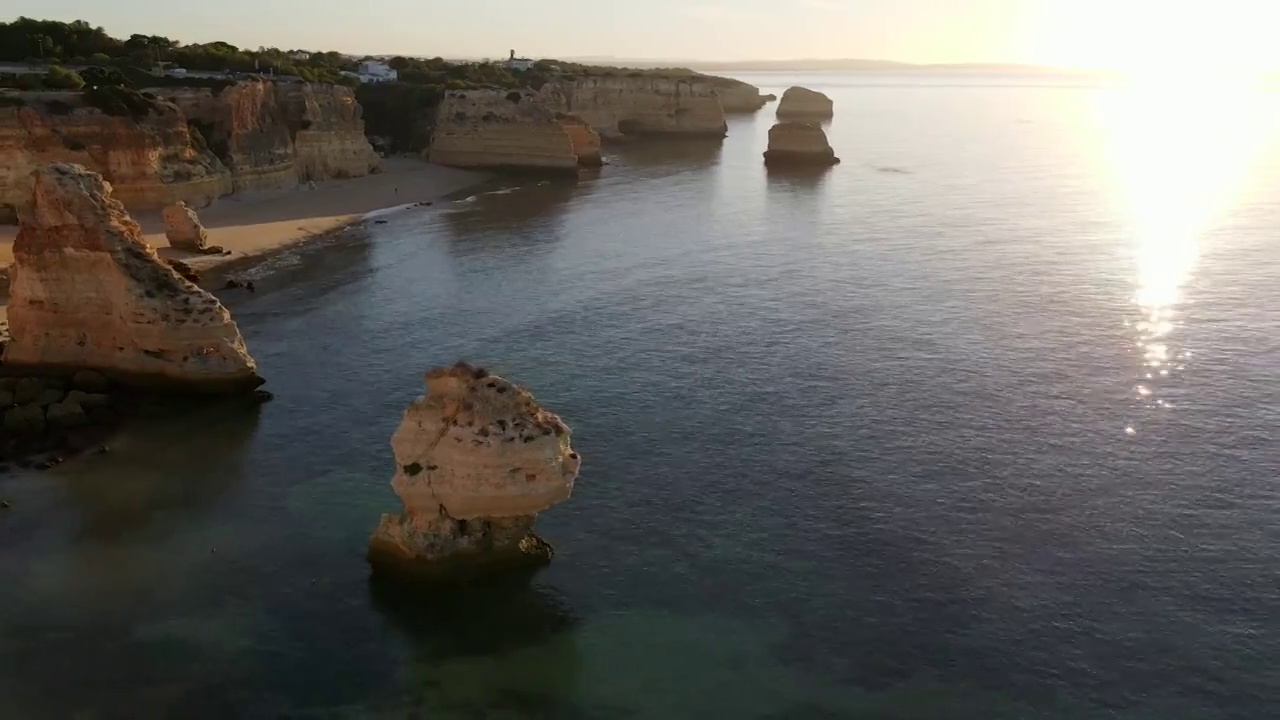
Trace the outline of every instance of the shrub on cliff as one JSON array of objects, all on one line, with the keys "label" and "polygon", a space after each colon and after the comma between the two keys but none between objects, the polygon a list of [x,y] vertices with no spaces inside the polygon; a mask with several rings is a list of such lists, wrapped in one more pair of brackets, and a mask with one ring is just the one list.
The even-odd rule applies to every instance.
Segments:
[{"label": "shrub on cliff", "polygon": [[158,109],[159,103],[153,96],[148,97],[132,89],[114,86],[93,87],[82,94],[86,104],[112,116],[142,118]]},{"label": "shrub on cliff", "polygon": [[45,86],[50,89],[78,90],[84,86],[85,82],[79,74],[73,71],[54,65],[49,68],[43,80]]}]

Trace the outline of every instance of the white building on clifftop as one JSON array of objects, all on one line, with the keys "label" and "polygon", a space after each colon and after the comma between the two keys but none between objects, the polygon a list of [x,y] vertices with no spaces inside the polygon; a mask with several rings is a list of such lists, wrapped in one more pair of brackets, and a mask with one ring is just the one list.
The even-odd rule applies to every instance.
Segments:
[{"label": "white building on clifftop", "polygon": [[398,78],[398,72],[383,61],[370,60],[359,63],[356,74],[361,83],[373,83],[396,82]]},{"label": "white building on clifftop", "polygon": [[503,63],[504,67],[509,70],[520,71],[527,71],[533,68],[535,61],[528,58],[516,58],[514,50],[511,50],[509,60]]}]

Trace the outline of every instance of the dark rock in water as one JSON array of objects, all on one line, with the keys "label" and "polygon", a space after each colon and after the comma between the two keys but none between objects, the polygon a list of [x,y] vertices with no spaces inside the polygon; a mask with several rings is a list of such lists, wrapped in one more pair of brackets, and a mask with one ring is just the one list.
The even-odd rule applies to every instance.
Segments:
[{"label": "dark rock in water", "polygon": [[238,289],[244,287],[243,283],[237,280],[233,279],[227,279],[223,286],[223,289]]},{"label": "dark rock in water", "polygon": [[14,391],[14,403],[21,405],[33,402],[38,399],[45,389],[44,382],[38,378],[20,378],[17,382]]},{"label": "dark rock in water", "polygon": [[8,509],[12,507],[11,503],[7,501],[0,501],[0,509]]},{"label": "dark rock in water", "polygon": [[36,400],[36,404],[44,407],[48,407],[63,400],[65,394],[62,390],[54,389],[45,389]]},{"label": "dark rock in water", "polygon": [[221,246],[211,245],[201,250],[199,254],[210,255],[214,255],[231,254]]},{"label": "dark rock in water", "polygon": [[8,376],[4,377],[0,377],[0,390],[6,390],[12,392],[15,388],[19,378],[15,377]]},{"label": "dark rock in water", "polygon": [[0,390],[0,407],[8,407],[14,405],[14,394],[12,390]]},{"label": "dark rock in water", "polygon": [[44,409],[35,404],[27,404],[11,408],[5,412],[3,423],[4,430],[15,435],[28,437],[42,435],[47,428]]},{"label": "dark rock in water", "polygon": [[90,370],[81,370],[72,375],[71,384],[73,388],[89,393],[105,393],[109,388],[109,382],[105,376],[98,372]]},{"label": "dark rock in water", "polygon": [[251,396],[252,400],[258,403],[265,403],[274,400],[274,394],[269,391],[259,389],[254,391]]},{"label": "dark rock in water", "polygon": [[166,262],[183,278],[197,285],[200,281],[200,276],[190,265],[183,261],[174,259],[167,259]]},{"label": "dark rock in water", "polygon": [[77,403],[69,401],[55,403],[49,406],[46,415],[48,426],[56,428],[71,428],[83,426],[89,423],[89,417],[84,409]]},{"label": "dark rock in water", "polygon": [[385,224],[389,221],[383,220],[374,220],[374,224],[380,225]]},{"label": "dark rock in water", "polygon": [[256,292],[255,284],[251,281],[244,282],[244,289],[249,292],[252,293]]}]

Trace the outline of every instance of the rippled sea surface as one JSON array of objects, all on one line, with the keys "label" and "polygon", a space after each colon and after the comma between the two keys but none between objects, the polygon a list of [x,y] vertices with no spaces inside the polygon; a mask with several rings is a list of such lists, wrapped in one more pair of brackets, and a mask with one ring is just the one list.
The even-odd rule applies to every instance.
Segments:
[{"label": "rippled sea surface", "polygon": [[[1280,177],[1274,93],[1201,87],[1105,89],[1039,78],[744,75],[773,93],[800,82],[834,97],[838,116],[827,132],[844,163],[823,175],[767,175],[760,161],[773,111],[733,119],[725,142],[616,146],[598,179],[527,186],[404,212],[274,262],[254,295],[225,295],[277,399],[257,412],[217,408],[135,426],[106,455],[0,483],[0,606],[0,714],[7,718],[261,717],[586,718],[1263,718],[1280,716]],[[380,513],[397,510],[388,440],[427,368],[465,358],[518,381],[569,422],[585,465],[573,498],[538,521],[559,554],[532,582],[423,594],[371,584],[363,553]]]}]

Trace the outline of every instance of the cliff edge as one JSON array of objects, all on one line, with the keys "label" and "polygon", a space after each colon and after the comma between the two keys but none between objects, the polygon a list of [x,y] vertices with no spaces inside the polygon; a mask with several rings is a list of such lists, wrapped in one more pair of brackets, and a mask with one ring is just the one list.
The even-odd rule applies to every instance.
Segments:
[{"label": "cliff edge", "polygon": [[576,173],[581,165],[599,164],[599,137],[581,121],[551,112],[530,92],[491,90],[449,91],[439,107],[435,129],[427,155],[430,162],[460,168],[501,168],[546,170]]},{"label": "cliff edge", "polygon": [[677,78],[638,74],[623,76],[615,75],[557,78],[546,83],[538,92],[539,99],[554,111],[578,116],[604,137],[669,134],[720,137],[727,135],[727,124],[723,108],[714,86],[706,80],[682,77]]}]

